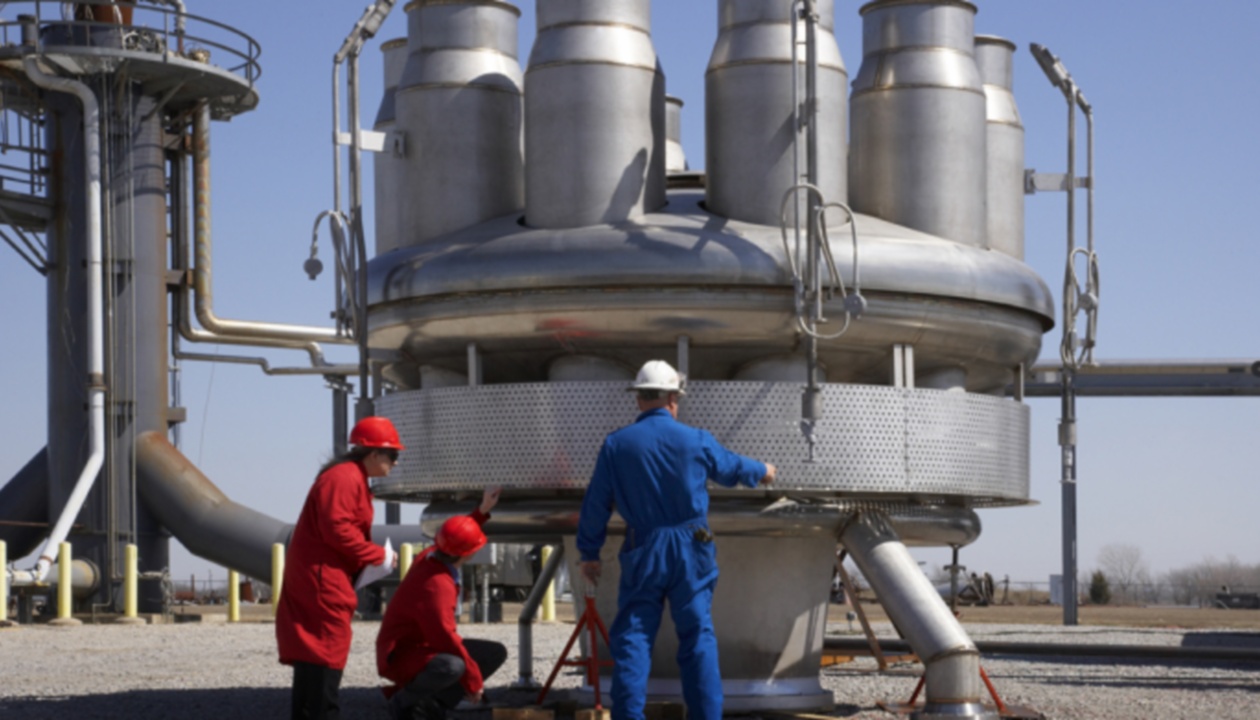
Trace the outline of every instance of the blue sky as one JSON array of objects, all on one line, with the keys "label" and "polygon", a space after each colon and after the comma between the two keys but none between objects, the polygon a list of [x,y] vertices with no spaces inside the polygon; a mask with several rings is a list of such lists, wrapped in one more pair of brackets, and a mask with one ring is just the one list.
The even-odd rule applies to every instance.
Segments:
[{"label": "blue sky", "polygon": [[[1123,2],[1119,0],[981,1],[976,30],[1018,42],[1015,90],[1027,131],[1027,165],[1045,173],[1065,170],[1065,110],[1062,96],[1048,84],[1026,50],[1030,41],[1045,44],[1061,57],[1094,105],[1098,121],[1098,237],[1103,287],[1099,359],[1260,357],[1260,314],[1254,313],[1254,274],[1260,263],[1253,211],[1260,196],[1260,136],[1254,127],[1260,114],[1260,58],[1253,50],[1260,31],[1260,4],[1234,0]],[[365,4],[318,0],[189,0],[189,10],[237,27],[263,46],[259,110],[213,127],[213,213],[216,311],[223,317],[325,325],[334,292],[327,274],[311,283],[302,271],[315,214],[332,205],[330,60]],[[1259,564],[1260,444],[1253,438],[1260,399],[1217,399],[1087,399],[1080,401],[1079,509],[1080,566],[1091,568],[1101,547],[1119,541],[1139,546],[1154,572],[1183,566],[1211,557]],[[183,449],[231,498],[282,519],[295,519],[317,465],[330,453],[329,395],[318,378],[266,378],[254,367],[185,364]],[[45,340],[42,279],[7,248],[0,248],[0,306],[7,310],[0,364],[8,381],[0,421],[0,482],[4,482],[45,443]],[[969,568],[1042,583],[1060,567],[1059,455],[1055,440],[1058,400],[1033,400],[1032,507],[981,512],[985,533],[961,557]],[[683,98],[683,144],[693,168],[703,165],[703,74],[716,34],[716,0],[656,0],[652,30],[671,94]],[[1027,199],[1027,261],[1058,293],[1064,255],[1064,195],[1042,193]],[[380,42],[406,34],[402,0],[363,58],[364,122],[375,114],[381,87]],[[851,78],[861,65],[860,3],[839,0],[835,30]],[[176,547],[174,575],[205,574],[208,564]],[[533,2],[524,2],[520,28],[522,66],[534,32]],[[299,353],[263,353],[280,365],[303,363]],[[944,551],[917,551],[928,563],[945,564]],[[1055,356],[1058,329],[1046,337],[1044,359]]]}]

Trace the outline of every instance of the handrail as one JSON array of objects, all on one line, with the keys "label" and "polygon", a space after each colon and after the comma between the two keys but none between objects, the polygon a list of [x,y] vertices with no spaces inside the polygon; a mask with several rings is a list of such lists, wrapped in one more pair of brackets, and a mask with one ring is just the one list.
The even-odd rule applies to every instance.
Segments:
[{"label": "handrail", "polygon": [[[4,3],[7,10],[40,18],[41,27],[55,25],[89,30],[111,28],[132,32],[151,33],[161,40],[160,48],[165,54],[189,57],[197,49],[213,48],[228,54],[237,60],[221,66],[230,73],[240,76],[253,88],[261,76],[261,46],[254,38],[234,27],[212,19],[188,13],[182,9],[182,0],[148,0],[173,5],[174,9],[121,0],[115,0],[115,4],[133,9],[132,22],[125,25],[91,20],[60,19],[62,2],[48,0],[14,0]],[[10,30],[20,33],[21,20],[0,20],[0,43],[17,45],[20,39],[10,36]],[[82,49],[82,45],[68,46],[54,45],[41,48],[45,51]],[[90,48],[94,34],[88,31],[83,39]],[[100,4],[79,0],[74,0],[73,5]],[[53,12],[44,12],[51,5]],[[227,37],[214,38],[216,33]]]}]

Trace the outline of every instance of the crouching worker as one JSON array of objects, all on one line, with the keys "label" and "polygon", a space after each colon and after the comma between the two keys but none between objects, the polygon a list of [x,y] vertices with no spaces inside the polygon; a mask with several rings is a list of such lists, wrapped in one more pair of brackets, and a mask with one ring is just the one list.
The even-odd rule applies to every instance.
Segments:
[{"label": "crouching worker", "polygon": [[451,518],[442,525],[435,539],[437,543],[418,557],[389,603],[377,639],[377,665],[379,674],[395,684],[383,689],[389,700],[389,715],[394,719],[439,720],[464,697],[477,705],[483,700],[483,681],[502,665],[508,655],[505,646],[497,642],[460,638],[456,628],[456,610],[459,593],[460,569],[466,560],[484,546],[487,540],[481,528],[499,497],[500,489],[487,490],[478,509],[469,515]]}]

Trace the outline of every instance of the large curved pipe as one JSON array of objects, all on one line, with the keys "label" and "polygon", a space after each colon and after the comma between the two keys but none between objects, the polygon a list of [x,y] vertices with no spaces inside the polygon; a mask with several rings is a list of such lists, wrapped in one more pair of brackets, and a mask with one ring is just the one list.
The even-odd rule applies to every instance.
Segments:
[{"label": "large curved pipe", "polygon": [[45,534],[49,520],[48,464],[46,447],[39,451],[7,484],[0,488],[0,540],[5,542],[12,557],[21,558],[34,551]]},{"label": "large curved pipe", "polygon": [[[276,543],[287,544],[294,526],[232,501],[159,432],[149,432],[138,436],[135,449],[138,490],[147,508],[195,555],[256,578],[271,578],[271,547]],[[395,544],[424,540],[419,526],[375,525],[372,530],[374,542],[383,543],[387,536]]]},{"label": "large curved pipe", "polygon": [[233,502],[172,445],[162,433],[148,431],[137,438],[135,451],[138,491],[147,508],[195,555],[257,578],[271,578],[271,548],[276,543],[287,544],[293,526]]},{"label": "large curved pipe", "polygon": [[29,572],[12,574],[13,583],[20,584],[43,581],[53,562],[53,554],[60,543],[64,541],[102,467],[106,450],[105,436],[104,333],[101,189],[100,122],[99,105],[91,88],[81,82],[48,74],[41,69],[33,51],[24,57],[23,67],[30,80],[43,89],[72,95],[79,99],[83,107],[85,170],[85,228],[86,256],[87,372],[89,453],[82,470],[46,542],[35,567]]},{"label": "large curved pipe", "polygon": [[908,641],[925,666],[925,717],[949,717],[996,720],[996,716],[981,706],[980,654],[975,645],[895,533],[887,516],[879,512],[867,511],[858,513],[840,532],[840,539],[880,599],[892,623]]},{"label": "large curved pipe", "polygon": [[308,342],[328,342],[353,345],[354,340],[341,334],[334,328],[224,319],[215,315],[213,305],[211,253],[210,192],[210,110],[208,104],[204,104],[194,113],[193,128],[193,173],[195,226],[194,233],[194,274],[195,312],[200,325],[215,335]]}]

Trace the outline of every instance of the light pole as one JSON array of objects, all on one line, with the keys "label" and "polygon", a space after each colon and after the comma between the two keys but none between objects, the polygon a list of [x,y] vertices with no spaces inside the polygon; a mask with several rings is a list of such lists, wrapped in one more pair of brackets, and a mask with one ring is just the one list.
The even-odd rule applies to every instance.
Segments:
[{"label": "light pole", "polygon": [[[1077,474],[1076,373],[1082,364],[1092,364],[1096,335],[1099,291],[1097,258],[1094,251],[1094,169],[1093,165],[1094,131],[1092,108],[1059,58],[1043,46],[1035,43],[1030,46],[1031,52],[1051,83],[1063,93],[1068,106],[1068,156],[1066,177],[1039,175],[1029,171],[1026,191],[1061,189],[1067,192],[1067,255],[1063,291],[1063,332],[1060,350],[1062,364],[1061,415],[1058,436],[1061,454],[1063,596],[1064,625],[1078,625],[1076,497]],[[1086,116],[1088,131],[1088,177],[1076,178],[1076,117],[1078,109]],[[1076,219],[1075,190],[1084,186],[1088,191],[1088,234],[1086,248],[1077,248],[1075,235]],[[1081,289],[1076,266],[1078,256],[1084,258],[1086,265],[1086,286]],[[1082,312],[1087,314],[1085,337],[1081,340],[1076,331],[1076,316]]]}]

